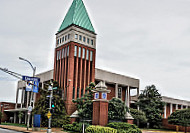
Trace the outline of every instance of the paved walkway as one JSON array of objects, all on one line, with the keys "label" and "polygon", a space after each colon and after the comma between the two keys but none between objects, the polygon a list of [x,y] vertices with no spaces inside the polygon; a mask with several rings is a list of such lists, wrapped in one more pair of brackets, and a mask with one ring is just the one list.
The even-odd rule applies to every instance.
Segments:
[{"label": "paved walkway", "polygon": [[[24,127],[13,126],[7,125],[0,125],[0,128],[8,129],[12,130],[17,131],[28,133],[47,133],[47,130],[46,129],[42,129],[39,131],[32,131],[32,128],[29,128],[28,132],[27,129]],[[67,133],[63,131],[62,130],[61,132],[62,128],[52,128],[52,133]]]},{"label": "paved walkway", "polygon": [[[171,131],[155,131],[151,130],[153,131],[149,130],[142,130],[142,133],[185,133],[183,132],[179,131],[181,132]],[[189,132],[188,131],[188,133],[189,133]]]}]

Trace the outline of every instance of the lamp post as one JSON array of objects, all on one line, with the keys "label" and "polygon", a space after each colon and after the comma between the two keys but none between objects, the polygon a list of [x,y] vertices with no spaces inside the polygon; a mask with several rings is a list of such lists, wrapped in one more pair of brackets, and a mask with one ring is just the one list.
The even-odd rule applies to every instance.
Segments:
[{"label": "lamp post", "polygon": [[[33,87],[31,92],[30,99],[30,104],[29,101],[29,90],[27,93],[27,108],[28,106],[28,102],[31,107],[32,99],[33,96],[33,108],[34,106],[34,99],[35,97],[33,91]],[[35,75],[36,67],[33,66],[31,62],[26,59],[25,59],[21,57],[19,57],[19,59],[25,61],[30,64],[31,67],[33,71],[33,78]],[[27,131],[29,128],[30,114],[28,111],[27,125]]]}]

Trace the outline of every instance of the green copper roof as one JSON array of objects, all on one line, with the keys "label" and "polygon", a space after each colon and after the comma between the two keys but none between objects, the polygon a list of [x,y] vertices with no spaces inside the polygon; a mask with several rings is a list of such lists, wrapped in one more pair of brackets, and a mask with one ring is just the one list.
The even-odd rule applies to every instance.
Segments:
[{"label": "green copper roof", "polygon": [[58,32],[59,32],[71,25],[74,24],[90,31],[95,32],[95,31],[90,20],[87,12],[83,2],[82,0],[73,0],[73,2],[63,21],[60,27]]}]

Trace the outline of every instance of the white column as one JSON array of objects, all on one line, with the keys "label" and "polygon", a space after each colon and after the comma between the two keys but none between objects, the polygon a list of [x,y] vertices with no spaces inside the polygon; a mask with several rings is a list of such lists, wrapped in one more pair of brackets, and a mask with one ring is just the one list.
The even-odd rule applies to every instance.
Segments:
[{"label": "white column", "polygon": [[176,110],[178,110],[178,104],[176,104]]},{"label": "white column", "polygon": [[164,118],[166,118],[166,111],[167,105],[168,104],[164,105]]},{"label": "white column", "polygon": [[183,109],[183,105],[181,105],[181,109]]},{"label": "white column", "polygon": [[130,87],[128,86],[126,90],[127,101],[127,105],[125,106],[130,107]]},{"label": "white column", "polygon": [[14,112],[14,123],[16,123],[16,112]]},{"label": "white column", "polygon": [[173,112],[173,105],[174,104],[170,103],[170,116]]},{"label": "white column", "polygon": [[115,97],[118,98],[118,84],[116,82],[115,87]]},{"label": "white column", "polygon": [[22,95],[21,100],[21,108],[23,108],[24,95],[24,88],[22,88],[22,93],[21,97]]},{"label": "white column", "polygon": [[18,102],[19,92],[19,88],[18,87],[20,86],[17,86],[16,99],[15,109],[17,109]]}]

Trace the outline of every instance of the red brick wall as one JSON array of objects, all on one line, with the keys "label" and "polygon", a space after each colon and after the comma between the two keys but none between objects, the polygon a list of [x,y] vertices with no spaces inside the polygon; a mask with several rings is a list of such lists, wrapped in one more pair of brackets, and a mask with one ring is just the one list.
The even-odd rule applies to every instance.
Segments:
[{"label": "red brick wall", "polygon": [[[163,119],[162,122],[163,127],[169,129],[176,130],[176,125],[174,125],[168,124],[168,119]],[[185,131],[185,128],[181,126],[179,126],[179,131]],[[190,127],[189,128],[188,126],[187,131],[190,132]]]},{"label": "red brick wall", "polygon": [[[75,100],[77,97],[77,88],[79,88],[79,97],[77,98],[80,98],[82,93],[80,92],[83,91],[83,96],[86,88],[90,83],[95,81],[95,62],[96,50],[92,48],[73,42],[69,42],[69,43],[63,45],[55,49],[54,68],[54,80],[58,81],[59,84],[61,88],[65,88],[63,89],[64,93],[64,97],[66,93],[66,99],[65,103],[67,112],[69,115],[73,113],[75,110],[76,109],[72,101],[73,99],[73,93],[75,93],[74,96]],[[68,48],[69,45],[69,56],[62,58],[62,49]],[[75,46],[77,46],[77,52],[78,50],[79,52],[79,47],[81,47],[81,57],[78,57],[78,52],[76,57],[74,57]],[[59,60],[57,60],[57,52],[60,51],[61,51],[61,59]],[[94,60],[90,61],[90,51],[94,52],[93,53],[93,59]],[[82,59],[83,48],[85,48],[85,59]],[[87,61],[86,59],[86,51],[89,50],[88,59]],[[75,88],[75,92],[73,92],[73,87]],[[71,81],[69,82],[68,80],[70,79]]]},{"label": "red brick wall", "polygon": [[0,107],[0,111],[4,112],[3,113],[3,115],[2,122],[10,120],[9,119],[9,118],[6,112],[3,111],[5,110],[14,109],[15,107],[15,103],[4,102],[0,102],[0,105],[2,105],[3,105],[2,109],[1,106]]}]

